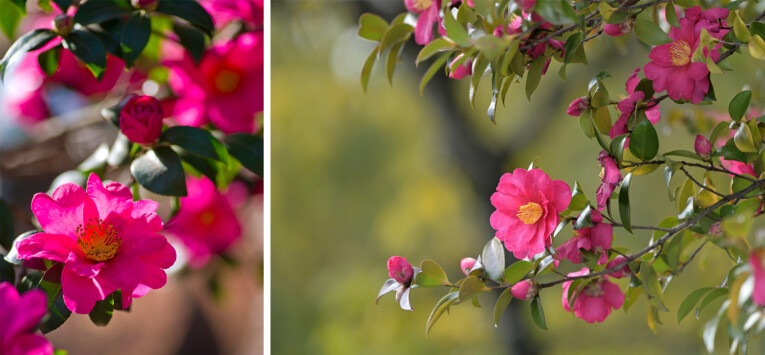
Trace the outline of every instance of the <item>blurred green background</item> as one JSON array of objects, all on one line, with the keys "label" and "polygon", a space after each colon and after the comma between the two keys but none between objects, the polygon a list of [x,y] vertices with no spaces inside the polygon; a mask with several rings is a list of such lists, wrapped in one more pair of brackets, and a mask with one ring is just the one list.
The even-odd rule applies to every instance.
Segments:
[{"label": "blurred green background", "polygon": [[[571,100],[586,93],[587,81],[601,69],[614,75],[606,83],[613,99],[624,92],[624,82],[633,69],[647,63],[649,50],[630,34],[618,39],[596,39],[587,44],[590,66],[569,65],[567,81],[558,77],[559,64],[554,61],[530,102],[526,100],[523,83],[512,86],[505,107],[499,107],[495,126],[486,117],[490,88],[485,81],[479,88],[475,110],[469,106],[467,80],[434,79],[421,96],[418,91],[419,78],[427,65],[415,68],[412,41],[390,87],[379,64],[375,66],[368,92],[364,95],[358,82],[361,66],[374,45],[356,37],[358,15],[367,10],[389,19],[405,9],[400,1],[279,1],[272,6],[272,244],[271,346],[274,354],[422,354],[426,353],[585,354],[687,354],[704,352],[699,334],[704,322],[689,316],[678,326],[675,313],[682,299],[698,287],[719,285],[732,264],[718,248],[706,247],[685,273],[670,284],[665,295],[670,312],[660,313],[663,323],[655,336],[647,326],[645,296],[627,313],[618,309],[602,324],[588,324],[561,309],[561,287],[544,290],[542,296],[549,331],[538,330],[531,320],[527,302],[515,300],[508,316],[495,329],[491,320],[495,295],[481,294],[481,310],[466,303],[452,308],[450,314],[441,318],[425,339],[425,324],[432,308],[447,289],[417,289],[412,294],[413,313],[400,310],[391,293],[374,305],[374,298],[387,277],[386,262],[391,255],[405,256],[414,266],[429,258],[443,265],[452,280],[460,279],[459,260],[466,256],[475,257],[493,234],[488,222],[492,209],[488,199],[502,173],[525,167],[533,160],[554,179],[580,183],[588,197],[594,201],[600,167],[596,160],[600,147],[582,136],[577,119],[564,114]],[[674,203],[667,200],[661,170],[632,180],[633,224],[654,224],[674,212]],[[697,113],[665,101],[659,129],[662,151],[692,148],[694,132],[671,122],[695,117]],[[744,78],[763,77],[757,62],[736,58],[732,65],[746,68],[714,79],[720,112],[740,89]],[[614,245],[637,248],[647,245],[651,234],[638,231],[633,235],[616,229]],[[700,314],[702,321],[712,316],[719,300]],[[727,340],[718,334],[718,350],[724,354]],[[554,245],[572,236],[569,228]],[[617,282],[626,288],[626,279]]]}]

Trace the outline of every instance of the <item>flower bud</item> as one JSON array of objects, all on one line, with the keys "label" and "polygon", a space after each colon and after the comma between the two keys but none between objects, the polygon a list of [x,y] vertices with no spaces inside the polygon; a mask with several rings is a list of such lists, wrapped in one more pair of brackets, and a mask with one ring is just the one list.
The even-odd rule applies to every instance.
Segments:
[{"label": "flower bud", "polygon": [[473,59],[469,58],[463,61],[462,64],[455,68],[454,63],[464,57],[464,54],[459,54],[449,65],[449,77],[455,79],[460,79],[468,75],[472,75],[472,60]]},{"label": "flower bud", "polygon": [[148,12],[152,12],[156,10],[158,6],[158,0],[132,0],[131,2],[134,8],[138,9],[142,9]]},{"label": "flower bud", "polygon": [[603,27],[604,32],[608,35],[613,37],[620,36],[631,31],[633,26],[631,21],[627,21],[617,24],[605,24]]},{"label": "flower bud", "polygon": [[[615,278],[621,278],[626,276],[630,274],[631,272],[628,264],[620,269],[614,272],[608,275]],[[614,267],[620,264],[626,260],[626,257],[620,255],[616,257],[611,261],[607,264],[606,268],[609,269]]]},{"label": "flower bud", "polygon": [[72,17],[65,14],[60,14],[55,17],[52,22],[55,32],[59,35],[63,37],[67,36],[72,32],[74,24]]},{"label": "flower bud", "polygon": [[567,110],[567,114],[573,116],[580,116],[589,106],[589,97],[581,97],[574,100],[570,105]]},{"label": "flower bud", "polygon": [[461,269],[465,275],[468,275],[474,266],[477,260],[473,258],[467,257],[462,259],[460,265]]},{"label": "flower bud", "polygon": [[160,137],[164,114],[163,108],[158,100],[151,96],[141,95],[132,97],[124,106],[120,112],[119,121],[121,131],[130,141],[140,144],[152,144]]},{"label": "flower bud", "polygon": [[709,141],[705,136],[701,135],[697,135],[695,141],[694,147],[695,151],[703,160],[708,161],[711,157],[711,145]]},{"label": "flower bud", "polygon": [[524,280],[519,282],[512,286],[511,291],[512,294],[515,298],[523,300],[528,300],[536,296],[538,290],[536,286],[532,284],[529,280]]},{"label": "flower bud", "polygon": [[402,284],[406,284],[412,281],[413,274],[413,269],[409,262],[405,258],[398,256],[392,256],[388,261],[387,265],[390,277]]}]

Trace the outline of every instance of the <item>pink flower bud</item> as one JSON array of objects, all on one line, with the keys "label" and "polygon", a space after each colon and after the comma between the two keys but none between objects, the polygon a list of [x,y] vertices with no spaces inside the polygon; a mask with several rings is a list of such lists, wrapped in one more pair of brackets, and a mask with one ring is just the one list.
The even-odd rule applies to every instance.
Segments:
[{"label": "pink flower bud", "polygon": [[461,260],[460,266],[462,270],[465,275],[468,275],[474,266],[477,260],[473,258],[467,257]]},{"label": "pink flower bud", "polygon": [[632,29],[632,24],[630,21],[626,21],[618,24],[606,24],[602,27],[604,31],[607,35],[617,37],[615,36],[620,36],[631,31]]},{"label": "pink flower bud", "polygon": [[579,117],[589,106],[589,97],[581,97],[574,100],[570,105],[567,110],[568,115]]},{"label": "pink flower bud", "polygon": [[159,101],[155,97],[142,95],[133,97],[125,104],[120,113],[119,122],[121,131],[131,142],[142,144],[149,144],[153,143],[159,138],[161,131],[164,115],[163,109]]},{"label": "pink flower bud", "polygon": [[[630,274],[631,272],[629,268],[628,264],[618,270],[608,275],[615,278],[621,278],[626,276]],[[626,257],[620,255],[616,257],[611,261],[607,264],[606,268],[609,269],[614,267],[620,264],[626,260]]]},{"label": "pink flower bud", "polygon": [[72,17],[65,14],[60,14],[55,17],[52,22],[53,27],[57,34],[63,37],[67,36],[72,32],[74,23]]},{"label": "pink flower bud", "polygon": [[131,2],[134,8],[146,10],[146,11],[151,12],[156,10],[158,6],[158,0],[132,0]]},{"label": "pink flower bud", "polygon": [[462,62],[462,64],[455,68],[454,63],[464,57],[464,54],[459,54],[449,65],[449,77],[455,79],[460,79],[468,75],[472,75],[472,60],[473,59],[469,58]]},{"label": "pink flower bud", "polygon": [[529,300],[535,296],[537,292],[537,288],[528,280],[524,280],[519,282],[512,286],[511,291],[512,294],[515,298],[523,300]]},{"label": "pink flower bud", "polygon": [[695,151],[700,157],[706,161],[710,160],[711,149],[711,145],[709,141],[705,136],[701,135],[697,135],[695,141],[694,147]]},{"label": "pink flower bud", "polygon": [[409,262],[405,258],[398,256],[392,256],[388,261],[387,265],[390,277],[394,279],[398,282],[402,284],[408,283],[412,280],[413,274],[413,269]]}]

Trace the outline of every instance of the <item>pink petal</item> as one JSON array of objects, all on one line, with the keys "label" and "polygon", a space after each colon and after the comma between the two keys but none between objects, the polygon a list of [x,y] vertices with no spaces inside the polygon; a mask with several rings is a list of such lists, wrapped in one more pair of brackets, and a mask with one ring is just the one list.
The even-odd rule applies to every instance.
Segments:
[{"label": "pink petal", "polygon": [[101,289],[100,285],[97,284],[94,279],[80,276],[74,273],[67,268],[64,268],[61,279],[63,296],[67,308],[76,313],[83,314],[89,313],[93,308],[97,301],[105,299],[105,296]]},{"label": "pink petal", "polygon": [[73,236],[77,227],[82,223],[83,207],[83,202],[86,197],[85,192],[82,188],[75,184],[65,184],[56,189],[52,198],[46,194],[38,193],[32,198],[31,209],[44,231],[53,234],[61,234]]},{"label": "pink petal", "polygon": [[414,34],[415,32],[415,40],[417,44],[423,45],[427,44],[433,40],[433,26],[438,18],[438,10],[434,2],[434,6],[432,6],[421,13],[416,24]]},{"label": "pink petal", "polygon": [[132,290],[139,284],[145,273],[145,268],[143,262],[136,257],[128,254],[122,254],[110,259],[102,269],[96,278],[96,280],[101,286],[105,294],[109,294],[119,289],[125,291],[125,293],[132,293]]},{"label": "pink petal", "polygon": [[567,208],[570,203],[572,196],[572,191],[568,184],[561,180],[555,180],[552,182],[555,196],[553,200],[554,206],[556,212],[562,212]]},{"label": "pink petal", "polygon": [[54,348],[46,338],[40,335],[34,334],[23,334],[14,338],[7,355],[48,355],[53,354]]},{"label": "pink petal", "polygon": [[584,320],[590,323],[597,322],[603,322],[610,313],[611,311],[603,298],[604,297],[589,297],[582,293],[576,301],[574,307],[575,314]]},{"label": "pink petal", "polygon": [[73,238],[65,235],[44,233],[38,233],[18,242],[16,246],[21,259],[27,259],[38,258],[61,262],[66,261],[72,251],[77,251],[79,248]]},{"label": "pink petal", "polygon": [[606,281],[601,284],[601,287],[605,293],[603,297],[610,307],[614,309],[618,309],[622,306],[624,302],[625,296],[619,287],[615,284],[609,281]]}]

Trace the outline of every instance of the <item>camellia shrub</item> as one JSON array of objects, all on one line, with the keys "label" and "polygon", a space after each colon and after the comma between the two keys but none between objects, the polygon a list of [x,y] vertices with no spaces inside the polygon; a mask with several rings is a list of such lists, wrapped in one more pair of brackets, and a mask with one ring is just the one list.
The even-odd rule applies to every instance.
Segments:
[{"label": "camellia shrub", "polygon": [[[655,333],[660,314],[668,311],[663,294],[668,284],[681,275],[703,248],[723,248],[734,265],[716,285],[691,289],[677,310],[677,321],[721,298],[719,310],[703,327],[704,345],[712,353],[719,328],[730,337],[730,353],[746,349],[749,338],[765,330],[765,241],[751,236],[753,220],[762,214],[765,179],[765,115],[754,105],[762,93],[750,88],[733,94],[726,114],[709,109],[697,120],[688,122],[689,131],[699,134],[681,150],[662,151],[655,124],[664,119],[660,104],[670,101],[699,111],[716,100],[714,83],[729,79],[725,73],[734,70],[731,58],[754,61],[765,60],[765,13],[759,3],[745,0],[726,2],[685,0],[565,1],[539,0],[404,0],[407,11],[390,21],[369,13],[361,15],[358,35],[377,44],[363,66],[360,83],[365,90],[374,64],[383,65],[389,81],[410,38],[421,47],[414,64],[431,62],[420,83],[420,91],[440,71],[451,78],[470,80],[469,99],[472,105],[481,80],[492,83],[487,115],[493,123],[498,102],[503,103],[511,85],[524,85],[529,100],[554,60],[561,63],[558,75],[564,79],[572,64],[587,64],[588,42],[601,36],[604,44],[621,36],[635,36],[651,51],[627,78],[614,78],[602,71],[581,87],[581,96],[559,111],[575,117],[585,138],[599,147],[598,161],[603,170],[581,178],[599,181],[598,190],[586,195],[578,183],[558,180],[532,165],[499,176],[495,193],[488,197],[495,210],[487,221],[496,232],[476,258],[466,257],[459,262],[465,277],[449,278],[438,263],[426,259],[416,267],[397,255],[388,260],[389,279],[384,283],[377,299],[393,291],[402,309],[411,310],[410,293],[424,287],[446,287],[448,291],[436,304],[426,324],[426,332],[453,306],[477,301],[478,293],[499,292],[493,313],[495,324],[513,299],[528,300],[534,324],[548,329],[540,300],[551,288],[562,287],[561,307],[587,323],[606,322],[612,310],[628,309],[640,299],[648,303],[648,325]],[[676,212],[659,221],[633,221],[631,201],[630,186],[646,174],[663,173],[669,200],[674,202]],[[618,246],[614,232],[644,235],[647,246],[637,249]],[[578,271],[566,273],[558,270],[561,265]],[[505,250],[513,254],[515,261],[505,260]],[[742,87],[759,87],[755,81]],[[627,95],[612,95],[617,89]],[[618,83],[618,89],[605,85]]]},{"label": "camellia shrub", "polygon": [[[235,212],[249,198],[262,192],[263,156],[262,119],[264,88],[263,0],[59,0],[47,1],[1,0],[0,28],[12,43],[0,61],[0,76],[7,93],[1,100],[17,127],[34,139],[44,125],[68,127],[61,117],[91,107],[114,141],[103,140],[97,150],[74,170],[61,172],[48,191],[35,194],[29,206],[19,206],[0,198],[0,354],[53,354],[55,348],[41,335],[59,328],[73,313],[86,314],[96,325],[107,326],[115,310],[128,312],[138,298],[168,283],[169,269],[187,268],[192,272],[219,260],[235,266],[228,249],[242,238],[243,228]],[[37,228],[20,234],[14,225],[21,215]],[[93,124],[85,116],[81,125]],[[209,282],[216,285],[214,270]]]}]

